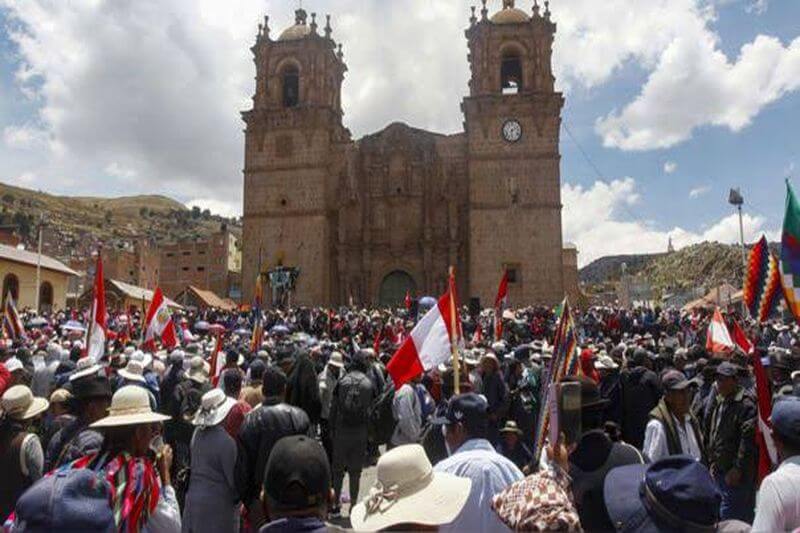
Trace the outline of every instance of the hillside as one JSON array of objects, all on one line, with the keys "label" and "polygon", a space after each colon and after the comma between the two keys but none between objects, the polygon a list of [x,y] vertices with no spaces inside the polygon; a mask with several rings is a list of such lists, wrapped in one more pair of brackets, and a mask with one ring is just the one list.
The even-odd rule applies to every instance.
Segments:
[{"label": "hillside", "polygon": [[36,240],[36,226],[41,215],[44,222],[44,233],[47,252],[61,259],[86,253],[86,248],[99,241],[108,245],[144,238],[157,242],[165,242],[188,238],[195,238],[213,233],[225,226],[239,234],[238,221],[214,215],[196,208],[190,210],[184,204],[163,196],[149,195],[113,198],[57,196],[0,183],[0,228],[14,232],[26,246],[33,247]]},{"label": "hillside", "polygon": [[623,263],[627,274],[635,274],[641,271],[644,267],[666,254],[630,254],[626,255],[607,256],[599,258],[582,268],[579,273],[581,283],[589,284],[595,284],[611,282],[619,280],[622,273],[622,267]]}]

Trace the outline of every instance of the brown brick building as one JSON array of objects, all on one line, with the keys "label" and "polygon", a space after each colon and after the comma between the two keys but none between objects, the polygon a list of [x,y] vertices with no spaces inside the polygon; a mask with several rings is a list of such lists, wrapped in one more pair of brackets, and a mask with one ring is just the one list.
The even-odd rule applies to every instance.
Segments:
[{"label": "brown brick building", "polygon": [[472,15],[466,34],[471,72],[469,95],[461,102],[465,132],[446,136],[395,123],[355,142],[342,122],[341,87],[347,67],[331,36],[330,18],[322,29],[315,18],[298,9],[295,24],[273,39],[265,23],[253,48],[257,81],[252,109],[243,113],[246,128],[244,182],[244,221],[243,278],[245,299],[251,298],[257,273],[279,264],[301,269],[293,302],[309,304],[361,303],[399,304],[407,288],[417,295],[443,292],[448,264],[456,267],[461,300],[478,296],[484,304],[493,300],[504,267],[513,270],[509,297],[512,305],[558,302],[566,293],[564,268],[576,269],[573,252],[562,252],[559,133],[563,96],[554,90],[551,57],[555,26],[548,11],[535,6],[530,14],[514,7],[514,0],[504,0],[502,9],[490,17],[486,7]]},{"label": "brown brick building", "polygon": [[227,229],[204,238],[164,244],[159,247],[160,260],[159,285],[168,297],[174,298],[190,285],[208,290],[223,298],[231,296],[236,297],[239,289],[237,285],[239,277],[236,273],[240,271],[240,256],[237,237]]}]

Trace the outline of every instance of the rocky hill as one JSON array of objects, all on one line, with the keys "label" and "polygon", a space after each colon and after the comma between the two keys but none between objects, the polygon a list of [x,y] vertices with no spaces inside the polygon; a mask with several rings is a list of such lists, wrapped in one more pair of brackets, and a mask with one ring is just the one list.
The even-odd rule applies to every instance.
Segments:
[{"label": "rocky hill", "polygon": [[590,285],[618,281],[622,274],[624,264],[626,273],[631,274],[636,274],[652,262],[666,254],[641,254],[637,255],[625,255],[607,256],[599,258],[582,268],[579,273],[581,282]]},{"label": "rocky hill", "polygon": [[100,241],[107,245],[144,238],[156,242],[165,242],[188,238],[196,238],[216,232],[224,226],[239,234],[240,225],[237,220],[224,218],[196,208],[190,210],[183,204],[167,197],[154,195],[111,198],[58,196],[0,183],[0,229],[7,233],[14,233],[28,247],[33,247],[36,241],[36,227],[41,217],[43,221],[47,252],[62,259],[86,252],[83,248]]}]

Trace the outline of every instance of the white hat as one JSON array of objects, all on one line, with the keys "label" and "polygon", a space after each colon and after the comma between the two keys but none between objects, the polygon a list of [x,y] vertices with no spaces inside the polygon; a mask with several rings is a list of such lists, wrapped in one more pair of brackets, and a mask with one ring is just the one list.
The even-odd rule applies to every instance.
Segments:
[{"label": "white hat", "polygon": [[344,363],[343,356],[339,351],[333,351],[330,356],[328,363],[328,365],[338,368],[344,367]]},{"label": "white hat", "polygon": [[236,402],[233,398],[227,397],[221,389],[216,388],[207,392],[202,396],[201,405],[192,422],[195,426],[208,427],[217,425],[225,419]]},{"label": "white hat", "polygon": [[129,358],[133,360],[141,361],[143,368],[147,368],[152,364],[153,359],[151,354],[138,350]]},{"label": "white hat", "polygon": [[143,375],[144,370],[144,366],[140,360],[132,359],[127,364],[125,368],[118,370],[118,374],[125,379],[145,383],[146,381]]},{"label": "white hat", "polygon": [[208,379],[207,374],[205,368],[205,363],[201,356],[193,356],[190,362],[190,367],[187,375],[189,379],[199,383],[205,383]]},{"label": "white hat", "polygon": [[5,414],[12,419],[17,420],[28,420],[47,410],[49,406],[49,401],[43,398],[34,397],[30,388],[23,385],[15,385],[6,390],[0,401],[0,406]]},{"label": "white hat", "polygon": [[350,517],[353,529],[359,531],[372,531],[385,529],[399,524],[411,524],[436,526],[450,523],[458,516],[468,499],[472,482],[469,478],[458,477],[449,473],[434,472],[423,448],[418,443],[396,447],[380,457],[377,466],[377,480],[368,497],[352,509]]},{"label": "white hat", "polygon": [[6,360],[4,364],[8,371],[12,373],[19,370],[23,370],[23,365],[21,361],[15,356],[14,356]]},{"label": "white hat", "polygon": [[102,369],[101,365],[96,364],[92,358],[88,357],[83,357],[76,362],[76,371],[70,375],[69,380],[71,382],[81,378],[96,374],[98,374]]},{"label": "white hat", "polygon": [[509,309],[505,309],[502,314],[502,318],[508,320],[515,320],[516,318],[515,313]]},{"label": "white hat", "polygon": [[90,427],[95,428],[124,426],[159,422],[171,419],[168,416],[152,412],[149,393],[144,387],[133,385],[120,387],[113,395],[108,416],[93,423]]},{"label": "white hat", "polygon": [[608,355],[599,355],[595,361],[593,366],[597,369],[605,369],[610,370],[617,369],[619,365]]}]

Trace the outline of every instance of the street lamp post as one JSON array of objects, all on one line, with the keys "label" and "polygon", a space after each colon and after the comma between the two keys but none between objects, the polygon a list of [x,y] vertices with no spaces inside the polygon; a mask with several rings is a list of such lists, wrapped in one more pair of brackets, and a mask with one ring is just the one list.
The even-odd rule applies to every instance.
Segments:
[{"label": "street lamp post", "polygon": [[[739,218],[740,240],[740,246],[743,271],[743,281],[742,286],[744,286],[744,280],[747,275],[747,266],[743,228],[743,211],[742,207],[744,203],[743,196],[738,188],[731,188],[729,194],[729,203],[737,208]],[[747,309],[744,300],[742,300],[742,315],[743,317],[747,316]]]}]

